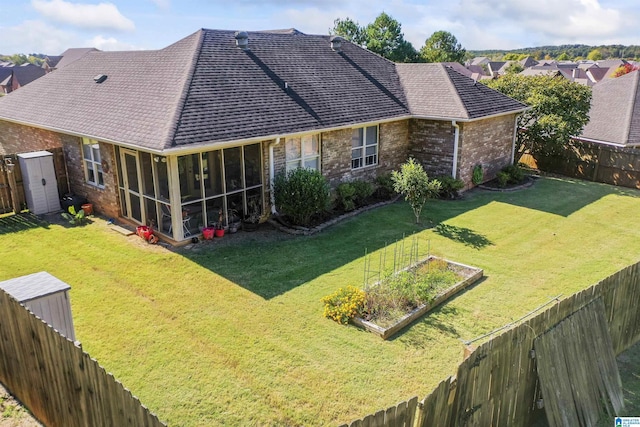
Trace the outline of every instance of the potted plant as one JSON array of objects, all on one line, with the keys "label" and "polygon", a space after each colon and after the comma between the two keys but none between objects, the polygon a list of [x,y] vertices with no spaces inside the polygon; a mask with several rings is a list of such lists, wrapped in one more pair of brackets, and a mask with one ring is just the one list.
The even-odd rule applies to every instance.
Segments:
[{"label": "potted plant", "polygon": [[244,231],[254,231],[258,228],[261,217],[261,211],[259,202],[259,198],[252,198],[247,201],[247,214],[242,221],[242,227]]},{"label": "potted plant", "polygon": [[220,209],[219,212],[218,222],[216,224],[214,234],[215,232],[215,237],[223,237],[225,232],[224,227],[222,209]]},{"label": "potted plant", "polygon": [[238,213],[235,209],[229,209],[227,213],[227,220],[229,233],[236,233],[241,223],[239,214]]}]

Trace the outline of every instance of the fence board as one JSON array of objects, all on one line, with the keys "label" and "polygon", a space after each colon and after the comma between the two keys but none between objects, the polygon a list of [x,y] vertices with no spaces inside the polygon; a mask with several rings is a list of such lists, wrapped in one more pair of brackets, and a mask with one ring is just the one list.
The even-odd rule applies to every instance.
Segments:
[{"label": "fence board", "polygon": [[0,382],[6,385],[10,392],[26,405],[35,416],[46,425],[71,427],[94,426],[139,426],[160,427],[165,425],[146,409],[94,360],[90,356],[31,313],[5,292],[0,291]]},{"label": "fence board", "polygon": [[535,345],[538,362],[537,367],[540,377],[545,405],[545,410],[550,426],[581,425],[596,425],[604,403],[609,414],[619,413],[623,406],[622,397],[622,388],[605,314],[605,308],[602,300],[598,298],[561,322],[551,330],[536,338]]}]

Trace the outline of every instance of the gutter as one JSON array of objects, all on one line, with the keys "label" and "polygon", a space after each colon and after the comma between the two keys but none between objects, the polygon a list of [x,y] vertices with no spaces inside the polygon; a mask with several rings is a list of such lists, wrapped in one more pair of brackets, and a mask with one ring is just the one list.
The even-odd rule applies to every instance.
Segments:
[{"label": "gutter", "polygon": [[640,143],[624,144],[615,143],[602,140],[597,140],[580,136],[578,137],[573,137],[573,139],[580,141],[588,142],[611,146],[619,148],[623,148],[640,147]]},{"label": "gutter", "polygon": [[452,173],[452,177],[455,179],[457,175],[458,151],[459,149],[459,132],[460,128],[455,119],[450,122],[454,128],[454,145],[453,158]]},{"label": "gutter", "polygon": [[279,144],[281,139],[279,136],[275,141],[271,142],[268,147],[269,149],[269,178],[270,198],[271,212],[273,215],[277,214],[275,203],[274,186],[275,171],[274,170],[275,165],[274,158],[274,146]]}]

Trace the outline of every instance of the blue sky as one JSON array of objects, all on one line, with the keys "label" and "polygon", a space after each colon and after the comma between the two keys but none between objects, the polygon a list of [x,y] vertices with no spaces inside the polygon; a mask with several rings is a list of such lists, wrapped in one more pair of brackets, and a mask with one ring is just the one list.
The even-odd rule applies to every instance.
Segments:
[{"label": "blue sky", "polygon": [[41,53],[57,55],[70,47],[95,47],[105,50],[160,49],[202,28],[238,30],[256,30],[294,28],[309,34],[327,34],[336,18],[350,17],[361,24],[368,24],[383,10],[400,22],[406,39],[419,49],[433,32],[443,30],[453,33],[466,49],[511,49],[544,45],[571,44],[640,44],[640,2],[633,0],[338,0],[37,0],[3,1],[0,25],[0,54]]}]

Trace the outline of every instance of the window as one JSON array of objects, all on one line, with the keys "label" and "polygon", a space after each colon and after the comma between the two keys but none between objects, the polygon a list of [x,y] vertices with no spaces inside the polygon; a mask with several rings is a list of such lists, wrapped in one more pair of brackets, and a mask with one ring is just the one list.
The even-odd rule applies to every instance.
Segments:
[{"label": "window", "polygon": [[100,152],[98,142],[95,140],[84,138],[82,146],[85,172],[85,179],[87,183],[100,187],[104,187],[104,183]]},{"label": "window", "polygon": [[287,138],[285,143],[286,159],[286,169],[287,171],[302,167],[316,170],[320,170],[320,151],[319,134],[315,134],[313,135],[306,135],[296,138]]},{"label": "window", "polygon": [[353,129],[352,138],[352,159],[351,161],[352,169],[355,169],[378,164],[378,125],[361,128]]}]

